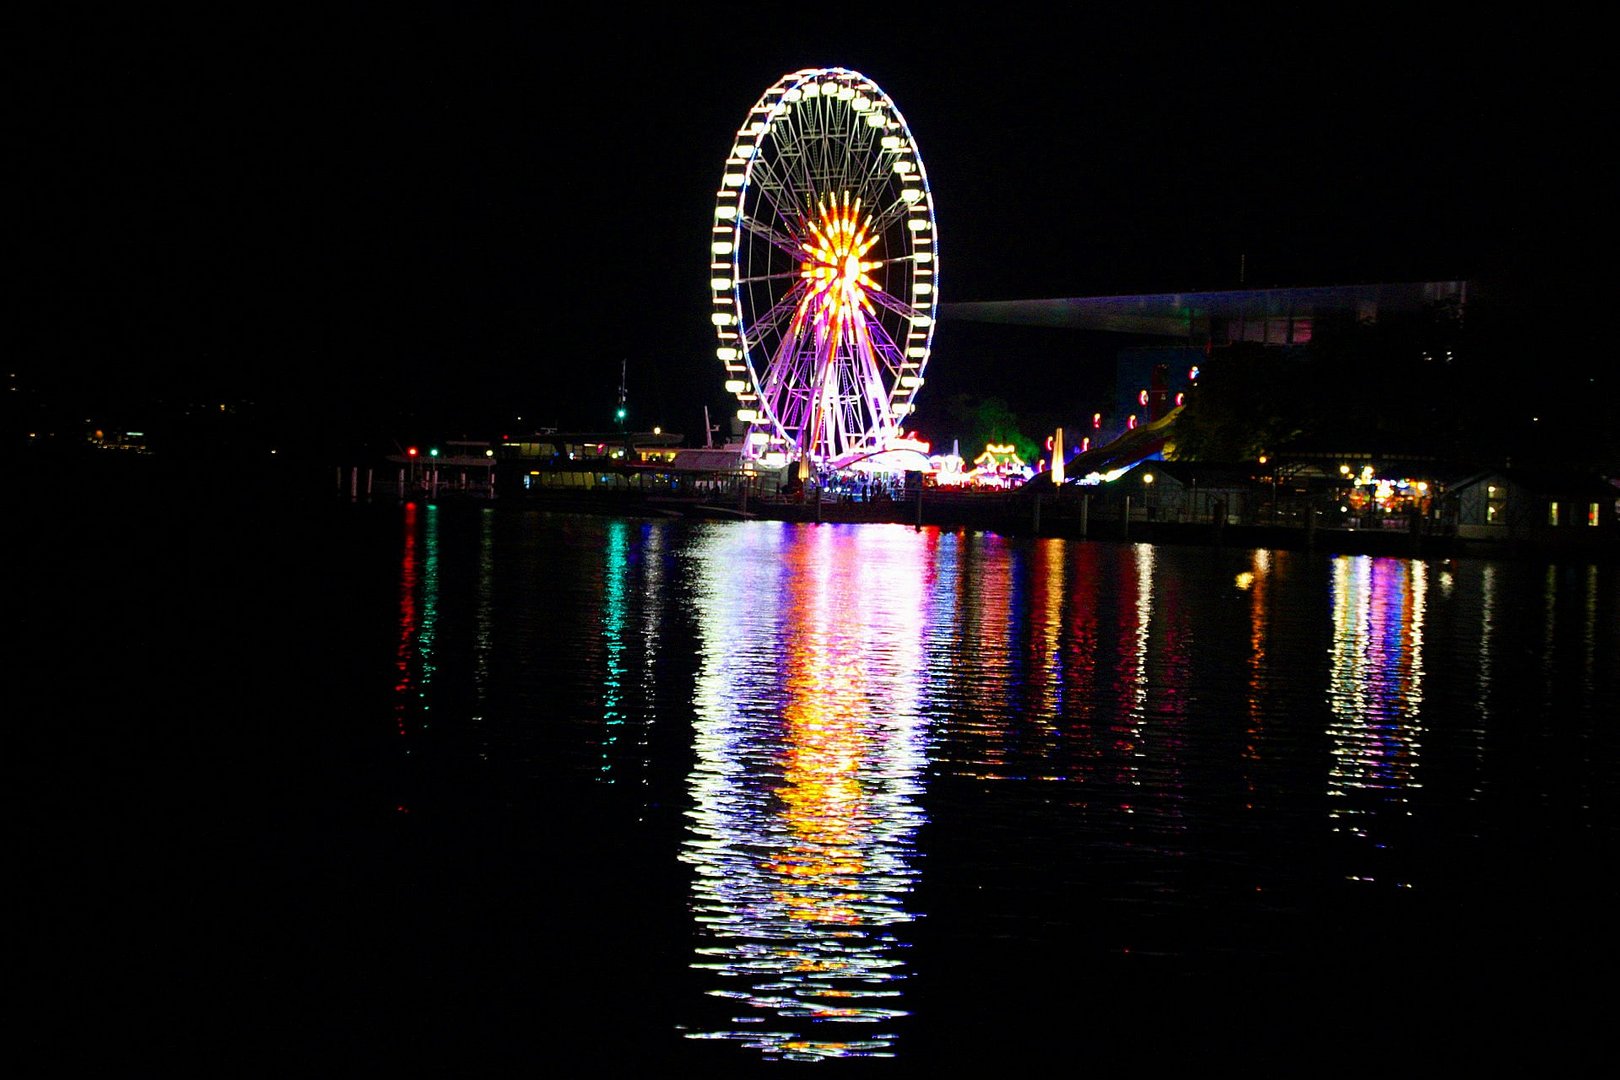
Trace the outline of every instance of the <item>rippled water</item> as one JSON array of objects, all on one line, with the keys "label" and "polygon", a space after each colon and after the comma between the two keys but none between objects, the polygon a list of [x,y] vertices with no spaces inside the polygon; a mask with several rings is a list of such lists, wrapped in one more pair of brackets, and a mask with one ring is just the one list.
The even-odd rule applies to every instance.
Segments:
[{"label": "rippled water", "polygon": [[[1283,1050],[1320,1072],[1345,1052],[1376,1046],[1390,1065],[1511,1050],[1538,1059],[1585,1051],[1615,953],[1613,927],[1620,592],[1612,565],[1391,558],[1000,537],[902,526],[652,521],[419,504],[346,508],[296,564],[326,571],[291,587],[259,636],[207,655],[252,664],[278,654],[277,635],[316,634],[293,672],[259,662],[253,673],[284,731],[230,757],[259,809],[234,817],[213,909],[185,939],[200,980],[275,1021],[265,1052],[502,1061],[544,1072],[568,1060],[720,1071],[802,1060],[830,1073],[989,1063],[1253,1063]],[[211,724],[234,724],[228,696],[207,713]]]}]

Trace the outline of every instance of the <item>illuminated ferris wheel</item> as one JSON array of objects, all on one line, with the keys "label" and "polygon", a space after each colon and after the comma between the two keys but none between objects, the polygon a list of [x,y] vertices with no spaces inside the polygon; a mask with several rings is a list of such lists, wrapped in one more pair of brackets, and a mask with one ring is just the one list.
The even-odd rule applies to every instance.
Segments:
[{"label": "illuminated ferris wheel", "polygon": [[841,68],[816,68],[785,75],[751,107],[730,148],[716,201],[710,248],[712,311],[727,391],[737,396],[738,418],[748,424],[744,452],[755,461],[798,461],[801,478],[815,465],[837,468],[883,450],[899,435],[923,382],[938,305],[938,247],[931,195],[918,149],[899,110],[879,87],[860,73]]}]

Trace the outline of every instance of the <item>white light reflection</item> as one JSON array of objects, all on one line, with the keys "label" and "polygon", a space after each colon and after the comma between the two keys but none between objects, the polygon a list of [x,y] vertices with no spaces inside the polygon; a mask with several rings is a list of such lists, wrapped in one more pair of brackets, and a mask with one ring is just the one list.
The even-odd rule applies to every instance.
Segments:
[{"label": "white light reflection", "polygon": [[477,556],[477,576],[475,590],[475,605],[473,675],[475,698],[475,713],[469,718],[473,728],[482,729],[486,721],[485,710],[488,704],[490,683],[490,659],[494,641],[492,594],[494,572],[493,537],[494,511],[486,509],[480,514]]},{"label": "white light reflection", "polygon": [[771,1059],[800,1060],[891,1055],[902,1008],[900,985],[906,973],[895,928],[918,917],[903,906],[915,880],[915,833],[922,823],[923,723],[918,708],[929,535],[899,526],[802,526],[755,521],[714,527],[695,547],[700,585],[696,604],[702,651],[695,697],[697,765],[689,779],[694,809],[680,858],[694,869],[693,910],[701,941],[694,967],[712,975],[709,998],[724,1005],[723,1014],[690,1026],[689,1038],[735,1040]]},{"label": "white light reflection", "polygon": [[[1333,756],[1326,793],[1333,798],[1329,815],[1335,830],[1369,842],[1374,850],[1383,850],[1387,838],[1375,834],[1385,813],[1409,816],[1408,792],[1421,787],[1416,777],[1420,754],[1424,624],[1428,570],[1422,561],[1341,555],[1333,563],[1331,668],[1328,701],[1334,719],[1328,724]],[[1350,871],[1346,876],[1356,880],[1376,881],[1376,870]]]},{"label": "white light reflection", "polygon": [[1590,703],[1595,690],[1594,679],[1596,674],[1597,660],[1596,645],[1599,615],[1599,567],[1594,562],[1585,568],[1585,593],[1583,603],[1584,620],[1583,627],[1583,680],[1582,684],[1584,703]]},{"label": "white light reflection", "polygon": [[1542,663],[1541,668],[1545,681],[1545,695],[1551,695],[1554,689],[1554,661],[1557,621],[1558,576],[1559,568],[1557,564],[1549,564],[1544,571],[1545,584],[1544,599],[1544,630]]},{"label": "white light reflection", "polygon": [[1480,638],[1477,669],[1478,693],[1476,700],[1477,718],[1474,730],[1475,742],[1475,761],[1480,770],[1475,775],[1475,781],[1470,793],[1470,802],[1483,796],[1482,784],[1484,755],[1484,733],[1488,727],[1491,715],[1490,700],[1492,685],[1494,654],[1493,642],[1497,618],[1497,594],[1496,567],[1487,562],[1482,569],[1480,588],[1482,607]]},{"label": "white light reflection", "polygon": [[641,692],[639,696],[645,714],[636,730],[635,746],[639,757],[641,785],[649,786],[652,764],[650,753],[650,734],[657,719],[655,710],[658,699],[655,683],[656,666],[653,659],[659,651],[664,635],[662,620],[663,604],[658,600],[665,595],[664,552],[665,530],[642,526],[642,543],[639,554],[641,574],[638,584],[642,599],[642,654],[645,659],[641,666]]}]

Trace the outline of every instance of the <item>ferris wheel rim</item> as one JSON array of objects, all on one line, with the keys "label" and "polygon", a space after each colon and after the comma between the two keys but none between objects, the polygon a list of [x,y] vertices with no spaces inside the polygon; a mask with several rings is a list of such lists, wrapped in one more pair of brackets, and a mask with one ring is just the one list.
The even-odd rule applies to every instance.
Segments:
[{"label": "ferris wheel rim", "polygon": [[710,247],[711,316],[727,392],[736,395],[747,457],[778,455],[823,463],[870,454],[901,434],[924,380],[938,311],[938,250],[934,203],[921,153],[903,114],[881,87],[858,70],[818,66],[783,75],[758,98],[735,133],[716,197]]}]

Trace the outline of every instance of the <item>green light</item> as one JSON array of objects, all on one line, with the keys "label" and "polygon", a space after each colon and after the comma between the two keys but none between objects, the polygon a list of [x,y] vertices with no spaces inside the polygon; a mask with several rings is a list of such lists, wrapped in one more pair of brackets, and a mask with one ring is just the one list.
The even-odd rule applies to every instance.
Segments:
[{"label": "green light", "polygon": [[626,415],[626,410],[622,407],[617,410],[616,416],[618,420],[623,420]]},{"label": "green light", "polygon": [[435,457],[439,456],[439,452],[438,448],[433,448],[429,450],[430,456]]}]

